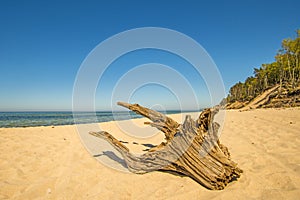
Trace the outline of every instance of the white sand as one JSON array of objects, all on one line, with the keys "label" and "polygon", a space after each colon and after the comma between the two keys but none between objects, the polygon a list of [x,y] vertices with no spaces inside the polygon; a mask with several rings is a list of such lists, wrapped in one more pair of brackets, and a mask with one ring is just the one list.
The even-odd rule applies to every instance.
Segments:
[{"label": "white sand", "polygon": [[[220,141],[228,147],[232,155],[232,159],[245,171],[239,180],[231,183],[223,191],[209,191],[190,178],[163,172],[156,172],[140,175],[118,171],[105,166],[99,162],[85,149],[80,140],[75,126],[38,127],[26,128],[0,128],[0,199],[143,199],[300,199],[300,107],[291,109],[266,109],[241,112],[237,111],[228,111],[226,117],[225,124]],[[102,124],[104,128],[114,135],[118,139],[129,142],[127,146],[134,151],[140,152],[147,147],[141,145],[132,144],[133,140],[140,144],[150,142],[146,139],[134,139],[121,133],[114,123],[110,122]],[[150,141],[159,143],[163,136],[155,135]],[[173,115],[174,119],[181,121],[179,115]],[[138,119],[137,124],[145,120]]]}]

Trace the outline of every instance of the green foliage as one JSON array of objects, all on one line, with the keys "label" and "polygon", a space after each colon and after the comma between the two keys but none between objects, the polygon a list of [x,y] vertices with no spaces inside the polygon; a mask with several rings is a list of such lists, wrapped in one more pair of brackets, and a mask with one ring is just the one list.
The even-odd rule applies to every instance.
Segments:
[{"label": "green foliage", "polygon": [[251,100],[263,92],[267,89],[273,86],[278,85],[293,89],[300,85],[300,30],[296,30],[297,36],[294,40],[289,38],[282,41],[282,48],[280,49],[275,57],[275,62],[267,64],[262,64],[260,68],[254,68],[254,76],[248,77],[244,83],[239,82],[230,88],[229,94],[227,98],[227,102],[231,103],[237,101],[246,102]]}]

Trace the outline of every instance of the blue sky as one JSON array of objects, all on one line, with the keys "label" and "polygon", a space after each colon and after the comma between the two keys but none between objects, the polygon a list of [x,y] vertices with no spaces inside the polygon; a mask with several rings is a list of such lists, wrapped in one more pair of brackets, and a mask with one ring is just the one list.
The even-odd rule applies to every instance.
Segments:
[{"label": "blue sky", "polygon": [[[253,67],[258,67],[263,63],[272,62],[277,51],[280,47],[282,39],[295,36],[295,30],[300,28],[299,0],[273,1],[187,1],[64,1],[13,1],[0,1],[0,111],[27,110],[70,110],[72,106],[72,95],[75,78],[81,64],[89,53],[101,42],[117,33],[130,29],[144,27],[162,27],[172,29],[183,33],[194,39],[205,48],[216,64],[223,79],[226,91],[236,82],[245,80],[247,76],[252,75]],[[209,105],[208,93],[202,80],[190,70],[181,70],[176,65],[185,63],[163,52],[145,51],[123,57],[116,61],[102,81],[96,92],[96,108],[102,110],[109,109],[110,104],[109,93],[122,75],[119,67],[126,64],[128,70],[139,64],[151,62],[160,62],[173,66],[185,75],[197,92],[197,97],[201,108]],[[179,104],[173,102],[176,98],[168,90],[156,85],[148,85],[137,90],[130,100],[149,106],[161,103],[167,109],[175,109]],[[187,101],[183,99],[184,109],[191,109],[196,108]]]}]

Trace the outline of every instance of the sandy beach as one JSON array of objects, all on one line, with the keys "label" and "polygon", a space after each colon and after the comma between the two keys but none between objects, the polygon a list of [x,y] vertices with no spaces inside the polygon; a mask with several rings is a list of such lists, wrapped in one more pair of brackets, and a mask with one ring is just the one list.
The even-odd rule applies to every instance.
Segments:
[{"label": "sandy beach", "polygon": [[[76,126],[71,125],[67,126],[18,128],[0,128],[0,199],[144,199],[299,199],[300,191],[300,108],[290,108],[288,109],[260,109],[240,112],[236,110],[230,110],[226,112],[226,118],[220,141],[229,148],[232,158],[244,172],[238,181],[231,182],[223,191],[212,191],[206,189],[190,178],[165,172],[154,172],[142,175],[138,175],[113,169],[103,165],[85,149],[78,135]],[[102,124],[105,129],[117,138],[128,142],[127,146],[134,151],[141,152],[147,147],[143,143],[160,143],[163,138],[160,134],[154,136],[151,141],[135,140],[127,135],[121,133],[113,122],[107,122]],[[171,115],[176,120],[180,122],[181,115]],[[135,123],[143,123],[145,119],[135,119]]]}]

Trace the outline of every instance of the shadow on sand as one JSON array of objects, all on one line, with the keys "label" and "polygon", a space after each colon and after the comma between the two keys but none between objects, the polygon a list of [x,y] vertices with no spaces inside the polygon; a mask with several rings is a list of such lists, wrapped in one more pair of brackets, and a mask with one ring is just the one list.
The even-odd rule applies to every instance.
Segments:
[{"label": "shadow on sand", "polygon": [[101,154],[92,155],[94,156],[92,157],[106,156],[111,159],[117,162],[123,166],[125,168],[127,168],[126,162],[115,154],[114,152],[110,151],[105,151]]}]

